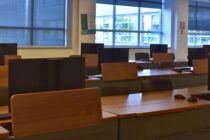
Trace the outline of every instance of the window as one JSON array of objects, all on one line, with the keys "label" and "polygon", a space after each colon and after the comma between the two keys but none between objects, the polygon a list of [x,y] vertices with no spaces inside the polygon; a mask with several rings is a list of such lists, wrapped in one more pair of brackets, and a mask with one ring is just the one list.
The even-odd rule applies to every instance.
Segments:
[{"label": "window", "polygon": [[96,43],[103,43],[107,46],[120,47],[138,47],[147,46],[153,43],[161,43],[161,16],[162,0],[146,0],[142,1],[136,0],[97,0],[96,7]]},{"label": "window", "polygon": [[66,27],[67,21],[67,2],[69,0],[1,0],[0,3],[0,43],[17,43],[24,47],[30,46],[43,47],[63,47],[67,45],[67,39],[66,41],[67,31]]},{"label": "window", "polygon": [[189,17],[188,22],[189,20],[188,39],[188,46],[192,47],[193,46],[200,46],[204,44],[210,44],[210,20],[209,16],[210,10],[210,3],[208,2],[202,2],[194,1],[190,0],[189,3]]}]

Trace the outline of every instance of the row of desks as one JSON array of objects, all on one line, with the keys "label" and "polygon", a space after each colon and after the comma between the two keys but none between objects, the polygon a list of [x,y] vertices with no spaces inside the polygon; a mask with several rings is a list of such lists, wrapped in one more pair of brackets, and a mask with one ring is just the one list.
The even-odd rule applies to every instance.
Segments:
[{"label": "row of desks", "polygon": [[[195,103],[190,103],[185,100],[178,100],[173,97],[176,94],[181,94],[185,96],[186,98],[190,97],[190,95],[202,93],[208,93],[207,86],[199,86],[201,87],[186,88],[182,89],[178,89],[171,91],[159,91],[143,93],[138,93],[126,95],[112,96],[105,97],[101,97],[102,107],[103,113],[102,111],[103,118],[104,120],[109,119],[115,118],[118,116],[119,118],[134,117],[141,117],[169,113],[182,111],[189,110],[197,109],[201,108],[210,107],[210,101],[201,100],[197,100],[199,101]],[[7,113],[8,111],[8,107],[6,106],[1,106],[0,109],[0,113]],[[0,121],[0,124],[11,121],[9,120],[3,120],[5,121]]]},{"label": "row of desks", "polygon": [[[146,70],[138,71],[138,74],[137,74],[139,78],[157,77],[170,76],[185,75],[193,75],[193,72],[178,72],[171,69],[144,69]],[[103,76],[100,74],[95,74],[97,75],[93,75],[87,76],[89,77],[85,80],[88,82],[95,81],[99,81],[103,79],[99,78]]]},{"label": "row of desks", "polygon": [[[210,124],[209,118],[210,112],[210,101],[199,100],[195,103],[190,103],[185,100],[175,100],[173,95],[177,94],[181,94],[187,97],[193,94],[198,94],[203,92],[207,92],[207,86],[200,87],[188,88],[183,89],[179,89],[171,91],[160,91],[144,93],[140,93],[125,95],[105,97],[101,97],[103,119],[103,123],[96,126],[91,127],[83,129],[80,132],[82,137],[87,134],[87,129],[89,135],[85,137],[93,139],[93,138],[97,139],[99,137],[94,137],[94,132],[100,136],[106,139],[115,140],[141,140],[145,139],[150,140],[155,140],[161,136],[174,135],[181,132],[186,131],[186,133],[192,135],[186,138],[195,136],[188,132],[192,132],[194,135],[194,130],[199,130],[204,128]],[[8,112],[8,107],[3,105],[0,109],[0,113],[4,113]],[[0,124],[3,125],[11,123],[11,120],[0,121]],[[74,134],[74,130],[71,134]],[[188,124],[190,123],[194,125]]]}]

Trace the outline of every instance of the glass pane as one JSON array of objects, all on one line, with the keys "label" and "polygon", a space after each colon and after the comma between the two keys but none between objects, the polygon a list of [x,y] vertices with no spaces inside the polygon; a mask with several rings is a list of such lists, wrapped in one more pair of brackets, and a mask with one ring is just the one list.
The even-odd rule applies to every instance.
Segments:
[{"label": "glass pane", "polygon": [[4,26],[27,27],[31,25],[30,19],[31,1],[31,0],[1,0],[0,5],[0,26]]},{"label": "glass pane", "polygon": [[159,44],[160,42],[160,34],[154,33],[140,33],[140,44],[142,45],[155,44]]},{"label": "glass pane", "polygon": [[115,35],[115,45],[126,46],[137,46],[138,39],[136,38],[138,38],[138,34],[137,33],[123,32],[116,32]]},{"label": "glass pane", "polygon": [[96,34],[96,40],[95,38],[97,44],[98,43],[104,43],[106,45],[112,45],[112,36],[113,36],[112,32],[101,32],[97,31]]},{"label": "glass pane", "polygon": [[96,4],[96,29],[113,29],[113,5],[101,4]]},{"label": "glass pane", "polygon": [[37,27],[43,27],[60,28],[64,28],[65,26],[65,0],[34,0],[35,5],[34,8],[34,26]]},{"label": "glass pane", "polygon": [[116,21],[115,25],[116,30],[138,30],[138,9],[137,7],[125,6],[116,6]]},{"label": "glass pane", "polygon": [[141,31],[160,31],[161,29],[161,9],[147,8],[141,8],[141,15],[140,13],[141,17],[140,21],[141,29],[140,27]]},{"label": "glass pane", "polygon": [[29,45],[30,43],[30,32],[29,30],[17,29],[0,29],[0,43],[18,43],[18,45]]},{"label": "glass pane", "polygon": [[61,46],[65,46],[64,41],[65,43],[65,35],[64,31],[50,30],[36,30],[34,33],[34,45],[36,45],[41,46],[39,45],[46,46],[57,46],[55,47]]}]

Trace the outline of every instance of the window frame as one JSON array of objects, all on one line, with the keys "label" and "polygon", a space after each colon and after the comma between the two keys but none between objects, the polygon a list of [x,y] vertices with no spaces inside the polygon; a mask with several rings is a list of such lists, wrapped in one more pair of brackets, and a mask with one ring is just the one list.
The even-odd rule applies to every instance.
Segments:
[{"label": "window frame", "polygon": [[[194,29],[192,30],[188,29],[188,34],[187,38],[188,38],[187,44],[188,48],[194,48],[203,47],[201,46],[206,45],[206,43],[198,44],[197,45],[198,40],[196,38],[199,38],[199,36],[209,36],[209,40],[210,38],[210,29],[209,31],[207,30],[202,30]],[[195,17],[194,21],[196,25],[195,26],[197,25],[198,17],[197,18],[198,11],[196,10],[201,9],[209,9],[210,11],[210,7],[201,6],[198,1],[192,2],[191,0],[189,3],[189,15],[190,13],[190,8],[195,8],[196,12],[195,10],[195,13],[193,13],[194,15],[194,19]],[[189,42],[189,40],[192,35],[194,39],[195,37],[193,44],[192,46]],[[188,21],[190,21],[189,19],[188,17]],[[198,27],[193,27],[196,28]],[[193,3],[190,3],[191,2]]]},{"label": "window frame", "polygon": [[[142,7],[138,6],[135,8],[138,8],[138,25],[137,31],[133,30],[119,30],[115,29],[116,27],[116,7],[121,5],[111,4],[106,4],[113,6],[113,24],[112,22],[113,29],[97,29],[96,27],[96,32],[103,32],[103,33],[107,32],[111,32],[112,34],[112,45],[104,45],[107,47],[117,48],[121,47],[122,48],[139,49],[147,49],[149,48],[149,44],[145,44],[140,41],[141,35],[142,34],[147,33],[158,34],[159,38],[159,42],[161,45],[162,41],[162,37],[163,35],[162,28],[162,16],[163,16],[162,12],[163,12],[161,8],[160,11],[160,27],[159,31],[142,31],[141,28],[141,8],[148,8],[146,7]],[[137,35],[137,45],[116,45],[115,38],[116,32],[134,33],[138,34]],[[100,3],[96,3],[96,5],[97,7],[97,4],[101,4]],[[155,8],[153,9],[157,9],[159,8]],[[97,19],[97,16],[96,17]],[[96,39],[95,40],[96,42]]]}]

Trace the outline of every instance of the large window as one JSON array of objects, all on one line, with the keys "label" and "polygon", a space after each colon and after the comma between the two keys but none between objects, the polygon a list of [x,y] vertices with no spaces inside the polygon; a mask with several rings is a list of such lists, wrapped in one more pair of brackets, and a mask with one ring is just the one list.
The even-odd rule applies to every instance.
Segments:
[{"label": "large window", "polygon": [[144,47],[150,44],[155,43],[161,43],[161,16],[162,0],[146,0],[142,1],[136,0],[97,0],[96,7],[96,43],[103,43],[108,46],[117,47]]},{"label": "large window", "polygon": [[67,31],[66,25],[67,23],[67,10],[68,0],[0,0],[0,43],[18,43],[18,45],[28,47],[63,47],[67,45],[67,39],[66,41]]},{"label": "large window", "polygon": [[190,0],[189,3],[189,17],[188,22],[189,20],[188,40],[188,46],[192,47],[193,46],[200,46],[204,44],[210,44],[210,20],[209,16],[210,10],[210,4],[209,2],[205,2],[197,1]]}]

